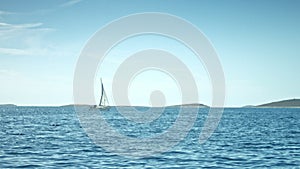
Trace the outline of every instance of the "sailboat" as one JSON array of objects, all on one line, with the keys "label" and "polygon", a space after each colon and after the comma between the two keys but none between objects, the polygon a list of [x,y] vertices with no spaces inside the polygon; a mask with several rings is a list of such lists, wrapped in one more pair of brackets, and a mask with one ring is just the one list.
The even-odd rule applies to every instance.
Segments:
[{"label": "sailboat", "polygon": [[104,89],[104,86],[102,82],[102,79],[100,79],[101,83],[101,96],[100,100],[99,105],[96,105],[95,108],[97,108],[101,110],[108,110],[110,109],[108,99],[106,93]]}]

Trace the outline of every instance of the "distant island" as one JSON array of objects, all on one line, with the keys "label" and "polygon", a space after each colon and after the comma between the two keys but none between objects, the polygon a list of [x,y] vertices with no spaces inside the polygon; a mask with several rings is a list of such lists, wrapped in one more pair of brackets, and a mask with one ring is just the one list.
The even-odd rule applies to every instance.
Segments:
[{"label": "distant island", "polygon": [[168,107],[176,107],[180,106],[187,107],[195,107],[208,108],[209,106],[203,104],[197,103],[191,103],[189,104],[185,104],[177,105],[165,106]]},{"label": "distant island", "polygon": [[5,107],[17,107],[17,105],[13,104],[0,104],[0,106]]},{"label": "distant island", "polygon": [[260,105],[254,107],[263,108],[300,108],[300,99],[288,99],[290,100],[285,100],[273,102]]},{"label": "distant island", "polygon": [[94,105],[82,104],[67,104],[69,105],[64,105],[58,107],[90,107]]},{"label": "distant island", "polygon": [[[247,105],[242,107],[245,108],[300,108],[300,99],[288,99],[290,100],[285,100],[268,103],[263,104],[259,105]],[[191,107],[203,108],[207,108],[211,107],[203,104],[197,103],[190,103],[188,104],[184,104],[165,106],[168,107],[177,107],[181,106],[186,107]],[[61,107],[74,107],[72,106],[78,107],[76,106],[81,107],[92,106],[94,105],[76,104],[72,104],[68,105],[60,106]],[[132,106],[125,105],[122,105],[118,106],[115,107],[130,107]],[[136,107],[150,107],[148,106],[133,106]]]},{"label": "distant island", "polygon": [[[249,105],[241,107],[243,108],[300,108],[300,99],[291,99],[287,100],[284,100],[273,102],[263,104],[259,105]],[[183,104],[166,106],[167,107],[179,107],[179,106],[195,108],[209,108],[210,106],[198,103],[191,103],[187,104]],[[70,104],[69,105],[55,106],[52,107],[89,107],[94,105],[80,104]],[[0,104],[0,107],[17,107],[17,105],[13,104]],[[111,106],[114,107],[130,107],[125,105],[121,105],[119,106]],[[133,106],[136,107],[150,107],[148,106]],[[42,106],[38,106],[36,107],[40,107]]]}]

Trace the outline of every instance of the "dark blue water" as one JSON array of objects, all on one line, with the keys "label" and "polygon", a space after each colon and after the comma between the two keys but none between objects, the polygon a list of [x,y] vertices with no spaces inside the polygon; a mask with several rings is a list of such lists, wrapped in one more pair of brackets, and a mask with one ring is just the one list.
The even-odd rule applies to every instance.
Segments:
[{"label": "dark blue water", "polygon": [[[209,140],[203,144],[198,143],[199,136],[203,123],[208,112],[208,108],[199,110],[198,117],[196,122],[185,139],[167,152],[147,157],[137,159],[120,156],[110,153],[93,143],[81,127],[75,111],[72,107],[57,108],[53,107],[0,107],[0,168],[7,168],[26,167],[35,168],[39,167],[44,168],[62,168],[66,167],[75,168],[251,168],[268,167],[275,168],[298,168],[300,165],[300,109],[257,109],[253,108],[241,109],[225,109],[220,123],[217,129]],[[133,127],[131,123],[123,120],[125,119],[114,120],[114,111],[108,121],[114,127],[119,128],[120,133],[129,135],[131,137],[151,137],[157,132],[162,132],[168,128],[176,119],[176,110],[170,108],[165,110],[165,114],[161,116],[161,119],[148,125],[137,125]]]}]

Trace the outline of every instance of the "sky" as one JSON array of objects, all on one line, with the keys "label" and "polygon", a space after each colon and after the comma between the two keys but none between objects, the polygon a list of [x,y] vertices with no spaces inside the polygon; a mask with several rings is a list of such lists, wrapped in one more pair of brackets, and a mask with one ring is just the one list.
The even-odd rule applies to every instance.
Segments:
[{"label": "sky", "polygon": [[[251,1],[233,0],[224,1],[210,0],[205,1],[197,0],[186,1],[180,0],[149,1],[139,0],[128,1],[100,0],[28,0],[24,2],[16,0],[0,0],[0,104],[6,104],[10,103],[20,105],[61,105],[73,103],[73,81],[76,64],[82,50],[89,39],[100,29],[114,20],[131,14],[147,12],[158,12],[171,14],[187,20],[203,32],[210,41],[218,54],[224,72],[226,83],[226,99],[225,106],[232,107],[248,105],[255,105],[285,99],[300,98],[300,67],[300,0],[266,0],[262,1],[256,0]],[[106,57],[96,76],[102,76],[110,102],[113,102],[111,85],[115,71],[128,55],[143,49],[156,48],[167,50],[177,55],[192,71],[198,88],[199,96],[199,102],[210,105],[212,98],[210,79],[201,61],[195,60],[194,54],[181,44],[173,39],[152,35],[147,35],[139,37],[133,37],[117,45]],[[138,74],[129,89],[129,97],[132,105],[149,105],[149,98],[153,90],[161,90],[165,95],[167,104],[178,104],[180,100],[180,92],[172,79],[165,74],[151,70],[150,71]],[[99,81],[95,81],[95,91],[100,86]],[[99,93],[95,92],[95,98],[99,98]]]}]

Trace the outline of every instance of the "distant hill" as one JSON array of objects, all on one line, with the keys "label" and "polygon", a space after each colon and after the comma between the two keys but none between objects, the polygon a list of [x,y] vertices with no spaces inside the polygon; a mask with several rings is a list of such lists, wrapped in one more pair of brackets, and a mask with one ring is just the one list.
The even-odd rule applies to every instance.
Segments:
[{"label": "distant hill", "polygon": [[257,106],[252,105],[247,105],[242,107],[243,108],[253,108]]},{"label": "distant hill", "polygon": [[180,106],[187,107],[199,107],[208,108],[209,106],[203,104],[197,103],[193,103],[189,104],[176,105],[166,106],[169,107],[176,107]]},{"label": "distant hill", "polygon": [[0,104],[0,107],[17,107],[17,105],[11,104]]},{"label": "distant hill", "polygon": [[294,108],[292,107],[297,108],[295,107],[300,108],[300,99],[289,99],[291,100],[286,100],[274,102],[269,103],[256,106],[257,107],[268,107],[273,108],[271,107],[278,108]]},{"label": "distant hill", "polygon": [[68,105],[63,105],[58,107],[90,107],[94,105],[80,104],[70,104]]}]

